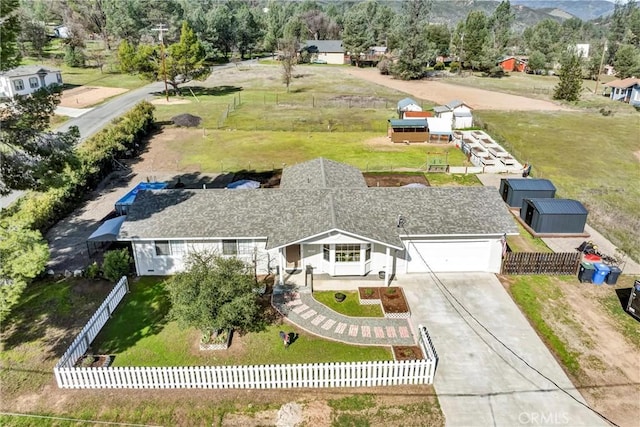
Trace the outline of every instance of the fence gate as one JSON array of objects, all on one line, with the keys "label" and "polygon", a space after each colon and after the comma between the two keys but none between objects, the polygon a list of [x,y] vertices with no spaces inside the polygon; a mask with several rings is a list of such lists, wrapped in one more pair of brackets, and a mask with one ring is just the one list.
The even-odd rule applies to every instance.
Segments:
[{"label": "fence gate", "polygon": [[503,258],[501,273],[511,275],[543,274],[556,275],[573,275],[577,273],[581,257],[581,253],[577,252],[561,253],[516,252],[507,252]]}]

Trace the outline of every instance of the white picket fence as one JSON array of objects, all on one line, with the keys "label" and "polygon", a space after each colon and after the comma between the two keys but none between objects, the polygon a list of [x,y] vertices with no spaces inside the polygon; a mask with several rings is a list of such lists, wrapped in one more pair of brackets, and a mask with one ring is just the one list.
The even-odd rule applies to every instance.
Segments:
[{"label": "white picket fence", "polygon": [[78,359],[85,354],[90,345],[105,324],[124,296],[128,291],[128,282],[126,276],[123,276],[118,282],[114,288],[77,336],[56,365],[54,369],[63,368],[72,368]]},{"label": "white picket fence", "polygon": [[245,389],[317,388],[340,387],[367,387],[432,383],[435,366],[434,360],[413,360],[411,361],[383,361],[282,365],[209,366],[199,367],[120,367],[98,368],[55,368],[55,373],[59,388],[143,388],[147,389],[172,388]]},{"label": "white picket fence", "polygon": [[435,353],[429,353],[426,359],[405,361],[379,361],[278,365],[206,366],[180,367],[114,367],[92,368],[74,367],[75,363],[85,352],[128,290],[128,281],[123,277],[73,342],[54,368],[54,372],[58,387],[73,389],[93,389],[116,388],[140,389],[183,388],[234,389],[273,389],[349,387],[368,387],[402,385],[429,384],[433,383],[437,360]]}]

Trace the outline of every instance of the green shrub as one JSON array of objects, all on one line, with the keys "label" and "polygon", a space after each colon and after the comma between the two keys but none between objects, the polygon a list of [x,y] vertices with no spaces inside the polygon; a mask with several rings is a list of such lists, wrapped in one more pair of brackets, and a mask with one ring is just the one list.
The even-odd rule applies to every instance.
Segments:
[{"label": "green shrub", "polygon": [[80,48],[76,48],[68,45],[65,49],[65,53],[64,60],[65,64],[70,67],[84,67],[86,59],[84,52]]},{"label": "green shrub", "polygon": [[90,279],[97,279],[100,273],[100,268],[97,262],[95,261],[87,267],[85,271],[85,276]]},{"label": "green shrub", "polygon": [[459,71],[461,67],[460,63],[458,62],[451,62],[450,65],[450,72],[454,73]]},{"label": "green shrub", "polygon": [[114,282],[118,280],[129,272],[132,259],[127,249],[108,251],[105,255],[102,267],[105,278]]},{"label": "green shrub", "polygon": [[434,67],[434,70],[439,71],[444,70],[445,68],[445,64],[442,62],[437,62]]}]

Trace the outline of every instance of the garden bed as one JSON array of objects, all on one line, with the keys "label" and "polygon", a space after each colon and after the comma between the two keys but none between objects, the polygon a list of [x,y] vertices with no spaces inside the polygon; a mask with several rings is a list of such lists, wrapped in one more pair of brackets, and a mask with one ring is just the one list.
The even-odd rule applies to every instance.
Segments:
[{"label": "garden bed", "polygon": [[413,173],[363,173],[366,183],[368,187],[400,187],[404,185],[418,183],[429,187],[429,183],[424,174],[420,173],[419,174]]},{"label": "garden bed", "polygon": [[392,347],[394,359],[398,361],[405,360],[420,360],[424,359],[423,353],[420,347],[416,346],[394,346]]},{"label": "garden bed", "polygon": [[408,304],[401,287],[359,287],[358,292],[360,304],[367,305],[381,304],[385,317],[390,318],[410,318],[410,312]]},{"label": "garden bed", "polygon": [[111,355],[95,355],[85,354],[79,358],[76,362],[75,367],[90,368],[101,368],[110,366],[113,358]]},{"label": "garden bed", "polygon": [[[221,350],[225,350],[229,348],[232,336],[232,329],[227,329],[214,332],[208,337],[203,337],[203,339],[200,343],[200,350],[203,351]],[[205,341],[204,338],[208,338]]]}]

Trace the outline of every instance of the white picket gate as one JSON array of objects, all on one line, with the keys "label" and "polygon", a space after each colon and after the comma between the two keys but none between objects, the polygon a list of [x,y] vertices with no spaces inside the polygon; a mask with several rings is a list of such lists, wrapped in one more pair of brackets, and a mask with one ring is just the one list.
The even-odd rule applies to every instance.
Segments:
[{"label": "white picket gate", "polygon": [[433,353],[427,354],[425,359],[405,361],[373,361],[282,365],[204,366],[180,367],[115,367],[93,368],[74,367],[75,363],[86,351],[128,290],[127,278],[123,277],[79,334],[54,368],[54,372],[58,387],[74,389],[97,388],[157,389],[166,388],[251,389],[360,387],[423,384],[432,384],[438,357]]}]

